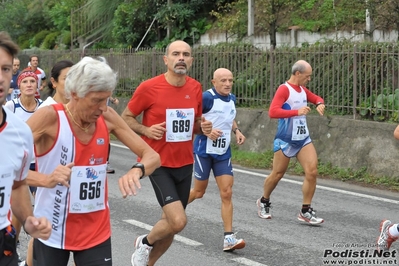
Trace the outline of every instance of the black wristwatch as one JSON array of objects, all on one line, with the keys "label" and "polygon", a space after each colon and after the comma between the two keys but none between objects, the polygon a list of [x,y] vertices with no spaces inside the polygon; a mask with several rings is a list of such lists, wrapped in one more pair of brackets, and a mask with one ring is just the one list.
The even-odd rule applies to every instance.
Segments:
[{"label": "black wristwatch", "polygon": [[145,175],[145,166],[141,163],[137,163],[133,165],[132,168],[132,169],[135,168],[140,168],[142,171],[142,176],[141,174],[140,179],[144,177]]}]

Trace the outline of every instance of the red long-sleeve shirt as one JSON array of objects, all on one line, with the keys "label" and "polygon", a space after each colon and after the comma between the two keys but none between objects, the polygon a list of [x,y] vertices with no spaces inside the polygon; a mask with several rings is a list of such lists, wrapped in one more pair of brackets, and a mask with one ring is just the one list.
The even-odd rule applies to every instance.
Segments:
[{"label": "red long-sleeve shirt", "polygon": [[[285,84],[281,84],[278,88],[272,101],[269,110],[269,118],[287,118],[295,116],[298,116],[298,110],[287,110],[282,108],[283,105],[287,100],[289,96],[289,90]],[[320,103],[324,103],[324,100],[319,96],[311,92],[310,90],[303,86],[301,86],[306,93],[307,101],[315,104]],[[297,91],[300,92],[300,86],[293,84],[289,83],[289,85]]]}]

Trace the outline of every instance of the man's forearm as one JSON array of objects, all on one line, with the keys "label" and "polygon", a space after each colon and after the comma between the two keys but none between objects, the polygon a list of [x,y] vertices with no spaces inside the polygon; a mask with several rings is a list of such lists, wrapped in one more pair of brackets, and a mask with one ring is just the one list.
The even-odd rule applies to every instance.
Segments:
[{"label": "man's forearm", "polygon": [[30,193],[29,188],[25,182],[23,182],[23,184],[12,190],[11,199],[12,204],[11,205],[12,211],[13,213],[21,223],[23,226],[23,223],[26,219],[28,216],[32,216],[33,214],[32,203],[31,204]]},{"label": "man's forearm", "polygon": [[35,171],[29,170],[28,175],[26,179],[26,181],[29,186],[38,187],[47,187],[48,184],[47,179],[48,181],[48,176],[45,174],[40,173]]},{"label": "man's forearm", "polygon": [[47,84],[46,80],[42,80],[41,83],[40,87],[39,88],[40,91],[44,89],[47,85]]},{"label": "man's forearm", "polygon": [[126,117],[127,116],[123,117],[125,121],[131,129],[135,132],[140,135],[146,135],[146,131],[147,127],[139,123],[135,117],[130,116]]},{"label": "man's forearm", "polygon": [[200,118],[196,118],[195,121],[193,130],[194,132],[194,134],[203,134],[201,127],[201,116]]}]

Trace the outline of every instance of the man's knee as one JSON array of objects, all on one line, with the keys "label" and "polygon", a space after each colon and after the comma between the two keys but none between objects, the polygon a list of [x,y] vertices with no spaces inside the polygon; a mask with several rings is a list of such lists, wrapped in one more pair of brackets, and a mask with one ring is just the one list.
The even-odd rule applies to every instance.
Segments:
[{"label": "man's knee", "polygon": [[200,190],[192,189],[190,193],[192,193],[193,194],[195,199],[199,199],[203,197],[206,191],[204,190]]},{"label": "man's knee", "polygon": [[176,216],[169,220],[169,224],[174,234],[176,234],[183,230],[185,227],[187,223],[187,218],[186,216],[176,215]]},{"label": "man's knee", "polygon": [[232,187],[230,186],[225,188],[224,188],[220,190],[220,196],[223,202],[224,201],[230,201],[232,197]]},{"label": "man's knee", "polygon": [[305,178],[306,178],[310,181],[315,181],[317,177],[318,173],[317,167],[312,167],[306,171],[305,174]]},{"label": "man's knee", "polygon": [[273,170],[272,171],[268,176],[266,179],[268,181],[275,182],[279,182],[281,180],[285,173],[285,171],[281,171]]}]

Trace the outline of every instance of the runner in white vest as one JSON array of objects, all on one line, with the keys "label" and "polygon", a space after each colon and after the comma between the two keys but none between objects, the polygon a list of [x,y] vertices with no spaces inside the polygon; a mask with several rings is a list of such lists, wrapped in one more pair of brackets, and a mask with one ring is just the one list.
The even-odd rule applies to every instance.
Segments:
[{"label": "runner in white vest", "polygon": [[311,206],[312,199],[316,189],[317,169],[318,160],[316,151],[309,134],[309,130],[307,126],[306,116],[311,110],[307,102],[314,104],[318,113],[323,116],[325,107],[323,99],[306,88],[306,84],[310,81],[312,73],[312,68],[309,63],[303,60],[299,60],[293,65],[290,79],[278,88],[271,103],[269,110],[269,114],[270,118],[278,118],[278,124],[277,132],[274,141],[274,154],[272,171],[265,180],[262,197],[257,200],[258,216],[263,219],[271,219],[270,206],[270,195],[286,172],[291,158],[296,157],[298,161],[304,169],[305,176],[302,188],[303,199],[302,202],[302,207],[297,216],[297,220],[314,225],[323,223],[325,221],[316,215],[316,211]]},{"label": "runner in white vest", "polygon": [[11,212],[21,222],[26,232],[35,238],[48,239],[51,233],[51,224],[45,217],[37,218],[33,216],[28,187],[25,180],[33,154],[33,143],[32,134],[28,126],[12,112],[3,106],[11,83],[13,59],[18,53],[18,46],[13,42],[8,34],[4,32],[0,32],[0,107],[0,146],[2,150],[0,153],[0,174],[1,178],[0,189],[0,265],[18,266],[18,257],[16,247],[16,233],[14,228],[11,224]]},{"label": "runner in white vest", "polygon": [[[189,203],[198,198],[202,198],[205,193],[208,183],[211,169],[212,170],[219,189],[221,200],[221,210],[224,227],[224,236],[223,251],[231,251],[237,249],[245,248],[245,241],[237,238],[232,228],[233,216],[232,189],[234,181],[233,172],[231,161],[231,153],[230,144],[232,137],[239,146],[244,143],[245,137],[239,129],[235,120],[236,112],[235,103],[237,98],[231,92],[233,84],[233,75],[230,70],[223,68],[219,68],[214,73],[212,81],[214,87],[203,93],[203,105],[202,109],[205,119],[211,121],[213,125],[212,133],[205,135],[197,135],[194,142],[195,165],[194,170],[194,187],[190,192]],[[235,133],[235,138],[231,133]]]}]

